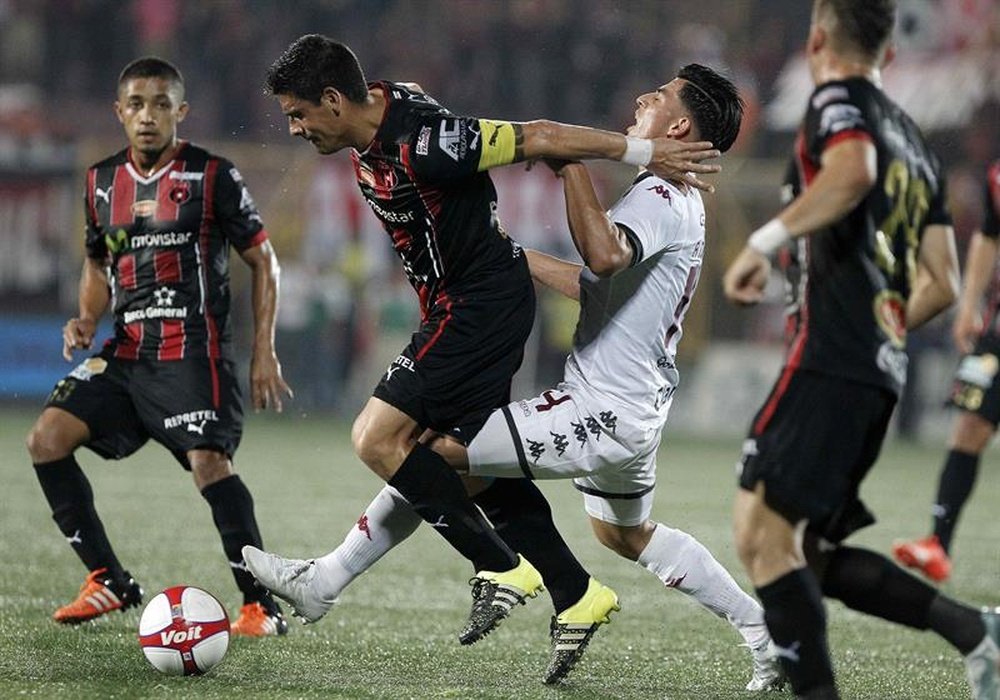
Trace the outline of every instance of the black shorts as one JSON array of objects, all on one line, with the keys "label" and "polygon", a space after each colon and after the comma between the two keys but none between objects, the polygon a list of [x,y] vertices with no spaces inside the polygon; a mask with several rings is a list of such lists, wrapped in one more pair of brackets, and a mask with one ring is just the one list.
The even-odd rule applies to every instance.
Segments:
[{"label": "black shorts", "polygon": [[46,404],[69,412],[87,424],[91,437],[86,446],[104,458],[120,459],[135,452],[151,438],[168,449],[185,469],[191,470],[186,453],[195,449],[211,449],[233,456],[241,440],[243,415],[241,394],[232,361],[195,358],[171,361],[129,360],[115,359],[109,351],[87,359],[56,384]]},{"label": "black shorts", "polygon": [[973,352],[963,357],[956,371],[948,404],[978,415],[996,427],[1000,421],[1000,382],[997,377],[1000,366],[1000,338],[991,332],[980,337]]},{"label": "black shorts", "polygon": [[502,280],[494,280],[478,291],[462,293],[440,301],[387,370],[372,394],[400,410],[416,421],[419,426],[450,435],[467,445],[481,428],[492,411],[509,403],[511,380],[523,360],[523,348],[533,325],[535,310],[535,294],[526,263],[522,255]]},{"label": "black shorts", "polygon": [[744,446],[739,483],[743,489],[753,490],[759,481],[764,483],[766,504],[793,523],[807,518],[810,529],[831,542],[839,542],[852,532],[874,522],[874,518],[858,497],[859,486],[878,456],[897,398],[887,389],[811,372],[785,370],[756,417]]}]

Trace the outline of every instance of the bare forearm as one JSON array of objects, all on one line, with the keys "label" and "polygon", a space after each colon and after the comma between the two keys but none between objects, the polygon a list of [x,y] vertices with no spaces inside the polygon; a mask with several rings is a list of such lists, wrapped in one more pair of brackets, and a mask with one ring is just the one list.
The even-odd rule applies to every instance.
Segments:
[{"label": "bare forearm", "polygon": [[538,282],[574,300],[578,300],[580,295],[579,278],[582,266],[530,249],[525,249],[532,277]]},{"label": "bare forearm", "polygon": [[586,167],[579,163],[567,165],[561,169],[560,174],[564,181],[567,217],[574,244],[587,266],[598,276],[607,276],[627,267],[631,260],[631,249],[618,228],[608,216],[598,199]]},{"label": "bare forearm", "polygon": [[918,273],[917,281],[908,301],[906,315],[907,329],[912,330],[918,328],[952,305],[955,299],[954,289],[949,285],[941,283],[931,276]]},{"label": "bare forearm", "polygon": [[107,276],[103,262],[97,261],[90,258],[85,258],[83,265],[79,287],[78,307],[79,307],[78,317],[82,320],[97,322],[107,309],[110,302],[111,295]]},{"label": "bare forearm", "polygon": [[870,186],[856,180],[846,180],[839,177],[837,173],[821,170],[819,174],[806,190],[783,210],[778,217],[785,225],[792,236],[807,235],[832,224],[844,218],[857,206],[870,190]]},{"label": "bare forearm", "polygon": [[960,299],[961,308],[972,313],[978,308],[991,277],[996,263],[998,246],[997,241],[984,235],[981,231],[976,231],[971,240],[966,260],[966,273]]},{"label": "bare forearm", "polygon": [[626,138],[623,134],[586,127],[565,124],[544,120],[538,120],[519,124],[521,141],[517,160],[530,160],[538,158],[553,158],[569,160],[592,159],[596,158],[620,160],[626,149]]}]

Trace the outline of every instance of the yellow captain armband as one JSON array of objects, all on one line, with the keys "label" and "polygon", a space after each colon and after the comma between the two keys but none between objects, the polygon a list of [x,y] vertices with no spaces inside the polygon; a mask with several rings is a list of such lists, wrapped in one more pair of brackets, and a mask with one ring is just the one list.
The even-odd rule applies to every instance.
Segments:
[{"label": "yellow captain armband", "polygon": [[481,172],[491,168],[512,163],[515,157],[515,135],[513,125],[509,122],[480,119],[479,124],[481,134],[482,146],[477,171]]}]

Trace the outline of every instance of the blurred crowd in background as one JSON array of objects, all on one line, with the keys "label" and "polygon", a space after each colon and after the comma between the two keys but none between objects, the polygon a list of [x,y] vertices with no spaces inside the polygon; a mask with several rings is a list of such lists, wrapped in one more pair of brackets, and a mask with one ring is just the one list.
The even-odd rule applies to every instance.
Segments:
[{"label": "blurred crowd in background", "polygon": [[[358,196],[345,155],[322,159],[305,143],[293,142],[275,102],[262,93],[264,70],[301,33],[324,33],[353,47],[370,79],[415,81],[454,112],[518,120],[546,118],[622,131],[632,121],[635,96],[668,81],[680,66],[695,61],[722,69],[736,81],[749,107],[740,138],[724,161],[717,194],[709,200],[709,253],[697,303],[690,315],[681,359],[694,370],[712,347],[732,341],[777,348],[781,341],[780,305],[743,313],[726,306],[717,287],[722,267],[752,229],[773,215],[797,123],[811,87],[801,56],[812,8],[808,0],[284,0],[0,0],[0,306],[8,329],[0,344],[0,398],[33,398],[61,375],[58,326],[75,311],[75,292],[83,246],[82,179],[86,166],[125,145],[111,108],[119,70],[134,57],[153,53],[175,62],[185,75],[190,112],[180,134],[208,146],[237,162],[259,205],[284,266],[279,351],[302,410],[350,411],[372,386],[384,354],[391,359],[415,323],[416,301],[397,270],[386,238]],[[982,217],[982,179],[987,163],[1000,155],[1000,0],[900,0],[897,59],[886,69],[886,91],[904,105],[924,128],[948,168],[951,204],[961,248]],[[543,173],[510,168],[497,173],[502,218],[511,234],[526,244],[571,257],[558,182]],[[523,382],[534,387],[557,378],[575,319],[574,307],[545,295]],[[912,338],[916,369],[925,349],[950,354],[941,322]],[[615,163],[594,168],[608,204],[633,173]],[[918,418],[920,405],[938,400],[934,395],[912,403]],[[914,431],[903,407],[901,432]],[[247,311],[247,298],[236,298],[236,312]]]}]

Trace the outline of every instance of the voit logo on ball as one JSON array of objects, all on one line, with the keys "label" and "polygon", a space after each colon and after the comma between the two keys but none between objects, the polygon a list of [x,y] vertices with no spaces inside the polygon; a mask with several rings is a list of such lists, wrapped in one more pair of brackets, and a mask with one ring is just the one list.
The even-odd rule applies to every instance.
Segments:
[{"label": "voit logo on ball", "polygon": [[220,663],[227,652],[230,634],[230,623],[223,605],[207,591],[191,586],[176,586],[167,589],[153,597],[143,610],[139,625],[139,640],[144,656],[155,669],[170,675],[199,675],[205,673]]}]

